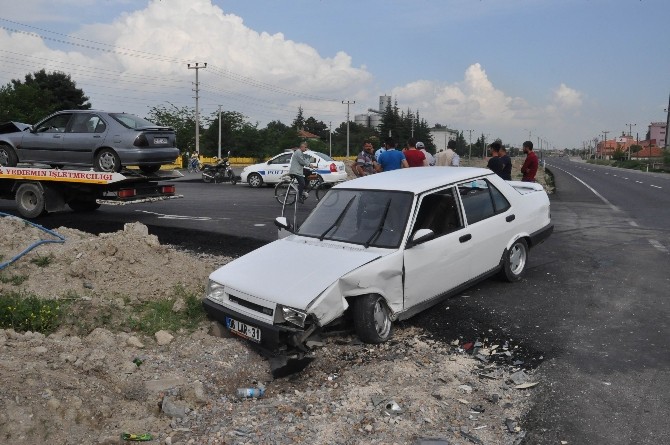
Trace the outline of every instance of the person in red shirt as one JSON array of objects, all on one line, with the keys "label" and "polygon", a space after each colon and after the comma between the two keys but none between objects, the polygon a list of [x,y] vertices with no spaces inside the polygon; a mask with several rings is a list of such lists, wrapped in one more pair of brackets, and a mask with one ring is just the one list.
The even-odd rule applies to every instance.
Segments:
[{"label": "person in red shirt", "polygon": [[410,138],[407,143],[408,147],[404,152],[405,157],[410,168],[411,167],[419,167],[428,166],[428,162],[423,152],[416,148],[416,141],[414,138]]},{"label": "person in red shirt", "polygon": [[529,182],[535,182],[535,178],[538,168],[539,163],[537,156],[533,151],[533,143],[530,141],[525,141],[523,144],[523,152],[527,155],[525,160],[521,168],[521,171],[523,175],[522,181]]}]

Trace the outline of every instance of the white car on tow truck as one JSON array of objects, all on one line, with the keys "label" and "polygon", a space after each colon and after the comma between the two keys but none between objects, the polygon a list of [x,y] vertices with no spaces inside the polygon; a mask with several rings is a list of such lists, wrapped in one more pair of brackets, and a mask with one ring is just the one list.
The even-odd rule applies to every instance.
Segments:
[{"label": "white car on tow truck", "polygon": [[405,169],[368,176],[339,184],[330,189],[299,228],[293,228],[284,216],[276,219],[277,226],[293,233],[233,261],[211,273],[203,305],[208,314],[226,325],[230,331],[269,353],[299,358],[310,350],[307,345],[310,337],[332,327],[352,324],[360,339],[368,343],[381,343],[391,338],[393,321],[408,318],[494,274],[512,282],[521,279],[528,260],[529,250],[544,241],[553,231],[548,196],[540,184],[505,181],[487,169],[471,168],[432,167]]}]

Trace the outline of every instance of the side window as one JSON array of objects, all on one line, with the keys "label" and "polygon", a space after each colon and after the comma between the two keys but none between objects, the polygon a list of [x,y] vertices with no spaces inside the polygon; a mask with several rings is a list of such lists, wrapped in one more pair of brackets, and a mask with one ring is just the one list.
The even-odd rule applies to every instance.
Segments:
[{"label": "side window", "polygon": [[80,114],[78,113],[73,115],[68,132],[71,133],[94,133],[96,129],[96,126],[100,120],[98,116],[91,114]]},{"label": "side window", "polygon": [[464,227],[457,203],[454,188],[448,188],[437,192],[426,195],[422,198],[413,231],[415,232],[420,229],[429,229],[433,231],[436,237],[458,230]]},{"label": "side window", "polygon": [[289,163],[292,155],[292,153],[286,153],[288,154],[283,154],[270,161],[270,164],[282,164]]},{"label": "side window", "polygon": [[106,125],[104,121],[98,116],[97,115],[93,115],[89,123],[93,124],[94,132],[95,133],[104,133],[106,130]]},{"label": "side window", "polygon": [[487,181],[483,179],[479,179],[458,186],[464,210],[468,224],[472,224],[490,217],[494,215],[505,211],[511,206],[502,193]]},{"label": "side window", "polygon": [[38,125],[35,129],[35,132],[58,133],[64,133],[71,116],[68,112],[67,114],[60,114],[52,117]]}]

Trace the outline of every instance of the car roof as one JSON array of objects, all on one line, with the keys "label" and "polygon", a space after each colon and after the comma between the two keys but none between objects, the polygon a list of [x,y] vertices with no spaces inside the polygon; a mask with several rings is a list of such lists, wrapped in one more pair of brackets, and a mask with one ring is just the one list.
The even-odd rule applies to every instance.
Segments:
[{"label": "car roof", "polygon": [[355,179],[339,184],[335,188],[405,191],[416,194],[442,186],[484,176],[495,175],[492,171],[484,168],[462,167],[431,166],[431,167],[406,168],[370,175]]}]

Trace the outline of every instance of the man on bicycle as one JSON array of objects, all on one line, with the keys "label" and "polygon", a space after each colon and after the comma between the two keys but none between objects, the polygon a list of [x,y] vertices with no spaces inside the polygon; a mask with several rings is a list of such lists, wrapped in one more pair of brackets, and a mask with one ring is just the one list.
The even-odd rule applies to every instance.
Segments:
[{"label": "man on bicycle", "polygon": [[304,155],[304,153],[308,148],[307,142],[302,142],[298,149],[296,149],[292,155],[288,174],[293,178],[295,178],[298,184],[298,198],[301,204],[308,195],[308,193],[304,191],[306,183],[305,168],[310,166],[309,157]]}]

